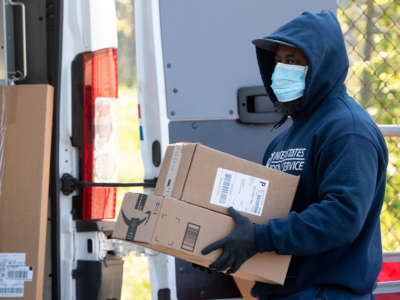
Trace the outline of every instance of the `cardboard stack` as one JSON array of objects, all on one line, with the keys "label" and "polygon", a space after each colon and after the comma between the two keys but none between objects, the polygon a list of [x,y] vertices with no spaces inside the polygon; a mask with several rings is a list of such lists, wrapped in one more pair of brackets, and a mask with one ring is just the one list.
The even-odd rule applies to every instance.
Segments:
[{"label": "cardboard stack", "polygon": [[24,85],[0,87],[1,105],[0,110],[6,108],[4,167],[4,175],[1,181],[0,212],[0,264],[3,268],[0,272],[0,298],[5,299],[20,299],[39,300],[43,298],[43,287],[48,206],[50,160],[53,100],[53,89],[50,85]]},{"label": "cardboard stack", "polygon": [[[228,214],[227,207],[233,206],[256,223],[267,223],[270,218],[284,218],[288,216],[298,183],[298,177],[267,168],[263,166],[198,144],[185,143],[170,145],[166,151],[154,195],[126,193],[114,233],[114,237],[136,243],[148,248],[178,257],[200,265],[207,266],[221,254],[221,249],[204,256],[200,252],[205,246],[228,235],[234,228],[234,221]],[[272,252],[259,253],[247,260],[234,275],[247,280],[279,284],[283,284],[290,261],[290,256],[278,255]]]}]

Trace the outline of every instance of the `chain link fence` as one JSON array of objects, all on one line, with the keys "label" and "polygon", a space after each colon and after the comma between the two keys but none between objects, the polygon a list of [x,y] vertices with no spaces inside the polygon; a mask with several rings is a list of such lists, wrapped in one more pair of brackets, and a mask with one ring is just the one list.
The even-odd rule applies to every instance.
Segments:
[{"label": "chain link fence", "polygon": [[[365,0],[361,1],[343,0],[337,0],[338,8],[337,15],[342,27],[350,62],[350,67],[346,82],[348,93],[358,101],[365,108],[378,124],[399,124],[400,120],[400,17],[400,0]],[[400,138],[392,137],[386,138],[390,155],[387,176],[387,185],[384,205],[381,217],[383,251],[400,251],[400,175],[398,171],[400,166]]]}]

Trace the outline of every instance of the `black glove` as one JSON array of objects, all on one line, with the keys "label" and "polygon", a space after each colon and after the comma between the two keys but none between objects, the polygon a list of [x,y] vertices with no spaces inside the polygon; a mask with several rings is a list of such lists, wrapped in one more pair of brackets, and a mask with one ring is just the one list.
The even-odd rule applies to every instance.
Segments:
[{"label": "black glove", "polygon": [[228,268],[227,275],[236,272],[244,262],[258,252],[258,248],[256,240],[256,226],[246,217],[239,214],[233,207],[229,207],[229,212],[236,224],[234,231],[229,235],[224,238],[213,243],[204,248],[201,253],[205,255],[219,248],[223,248],[223,252],[218,259],[211,264],[209,268],[216,271],[222,271]]}]

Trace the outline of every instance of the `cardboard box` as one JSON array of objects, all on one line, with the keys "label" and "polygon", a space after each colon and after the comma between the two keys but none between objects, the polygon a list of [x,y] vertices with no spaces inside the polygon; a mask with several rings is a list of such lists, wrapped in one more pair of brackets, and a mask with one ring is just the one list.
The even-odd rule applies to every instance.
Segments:
[{"label": "cardboard box", "polygon": [[[0,202],[0,256],[4,263],[6,253],[13,253],[22,259],[19,263],[23,271],[32,266],[32,281],[22,282],[23,289],[23,296],[18,299],[43,300],[43,287],[45,256],[46,232],[48,209],[49,179],[53,98],[53,89],[50,85],[37,85],[24,85],[0,87],[0,103],[4,103],[5,99],[6,117],[4,174],[2,180]],[[3,294],[5,285],[3,280],[1,285]],[[4,297],[3,299],[15,299],[15,297]]]},{"label": "cardboard box", "polygon": [[297,187],[299,177],[278,171],[204,146],[199,144],[187,143],[170,144],[166,151],[155,190],[156,195],[171,197],[221,213],[228,214],[227,207],[232,206],[243,214],[250,218],[252,222],[260,224],[266,223],[270,218],[284,218],[288,216]]},{"label": "cardboard box", "polygon": [[251,290],[255,283],[254,281],[251,281],[234,276],[233,278],[244,300],[257,300],[258,298],[251,296]]},{"label": "cardboard box", "polygon": [[[217,250],[207,255],[202,255],[201,250],[209,244],[228,235],[235,227],[232,217],[181,201],[173,198],[149,195],[126,193],[122,206],[113,234],[114,238],[135,242],[145,247],[165,253],[206,267],[221,255],[221,250]],[[257,254],[245,262],[235,276],[251,280],[279,284],[283,284],[290,261],[290,256],[277,255],[271,252]]]}]

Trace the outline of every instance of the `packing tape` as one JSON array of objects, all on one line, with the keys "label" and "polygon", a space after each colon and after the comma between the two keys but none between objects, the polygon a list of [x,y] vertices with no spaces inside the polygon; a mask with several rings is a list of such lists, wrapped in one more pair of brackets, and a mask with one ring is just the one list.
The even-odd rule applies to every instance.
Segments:
[{"label": "packing tape", "polygon": [[171,158],[171,159],[168,170],[166,179],[164,183],[164,187],[163,196],[166,197],[171,196],[175,182],[178,172],[180,164],[182,158],[182,154],[183,144],[175,144]]}]

